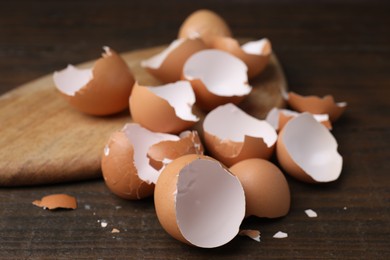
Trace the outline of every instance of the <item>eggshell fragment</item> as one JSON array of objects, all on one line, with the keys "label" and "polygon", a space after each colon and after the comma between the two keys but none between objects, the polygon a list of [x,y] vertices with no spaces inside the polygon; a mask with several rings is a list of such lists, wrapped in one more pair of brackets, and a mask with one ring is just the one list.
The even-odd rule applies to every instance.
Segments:
[{"label": "eggshell fragment", "polygon": [[333,96],[327,95],[322,98],[315,96],[302,96],[293,92],[288,92],[286,98],[288,105],[295,110],[299,112],[309,112],[313,114],[328,114],[331,122],[335,122],[341,115],[345,111],[347,104],[346,102],[342,102],[336,103],[334,100]]},{"label": "eggshell fragment", "polygon": [[203,41],[197,38],[193,39],[185,38],[174,40],[165,50],[160,53],[148,59],[141,62],[141,66],[146,68],[151,74],[164,83],[175,82],[180,80],[182,74],[182,70],[185,62],[191,55],[199,51],[207,48]]},{"label": "eggshell fragment", "polygon": [[306,209],[308,210],[305,210],[306,215],[311,218],[314,218],[318,216],[316,212],[315,211],[311,209]]},{"label": "eggshell fragment", "polygon": [[245,211],[245,200],[244,191],[241,184],[236,176],[231,173],[216,160],[206,156],[198,155],[186,155],[172,161],[162,172],[156,184],[154,197],[157,216],[163,228],[172,236],[180,241],[196,246],[206,248],[218,247],[227,243],[231,240],[238,234],[240,225],[244,217]]},{"label": "eggshell fragment", "polygon": [[203,50],[192,55],[186,62],[183,69],[183,79],[190,81],[196,96],[196,104],[204,110],[208,111],[222,104],[231,103],[238,104],[251,92],[252,88],[248,83],[247,71],[247,67],[244,62],[229,53],[219,50]]},{"label": "eggshell fragment", "polygon": [[239,235],[244,236],[246,236],[258,242],[260,242],[260,231],[256,230],[251,230],[248,229],[244,230],[240,230]]},{"label": "eggshell fragment", "polygon": [[212,42],[214,37],[219,36],[226,36],[231,37],[232,33],[228,25],[223,18],[216,13],[210,10],[202,9],[196,11],[187,17],[179,29],[178,38],[189,38],[200,37],[206,44],[206,45],[210,46]]},{"label": "eggshell fragment", "polygon": [[79,69],[71,65],[59,72],[54,72],[53,79],[57,88],[71,106],[82,112],[93,115],[107,115],[116,113],[128,108],[128,101],[134,82],[134,78],[124,60],[114,51],[108,47],[104,47],[103,57],[96,61],[93,68],[85,69]]},{"label": "eggshell fragment", "polygon": [[290,204],[291,200],[290,195],[290,190],[286,179],[278,167],[264,159],[253,158],[239,162],[231,167],[229,170],[238,177],[244,189],[246,201],[246,216],[250,216],[253,215],[259,217],[275,218],[287,215],[290,208]]},{"label": "eggshell fragment", "polygon": [[76,209],[77,207],[77,202],[75,197],[67,195],[68,194],[53,194],[44,197],[40,200],[36,200],[32,202],[33,205],[47,209],[52,210],[60,208],[67,209]]},{"label": "eggshell fragment", "polygon": [[141,199],[152,195],[154,190],[154,184],[158,177],[159,172],[150,165],[147,156],[148,148],[156,143],[166,140],[179,140],[178,136],[159,133],[154,133],[134,123],[130,124],[126,124],[122,130],[113,133],[105,147],[101,165],[104,179],[107,186],[113,193],[122,198],[127,199]]},{"label": "eggshell fragment", "polygon": [[135,83],[132,94],[129,100],[131,114],[133,121],[154,132],[173,133],[178,133],[189,128],[195,124],[200,119],[192,113],[193,105],[195,102],[195,95],[188,81],[179,81],[177,82],[159,86],[152,87],[146,86],[142,86],[137,83]]},{"label": "eggshell fragment", "polygon": [[272,51],[271,42],[266,38],[254,41],[250,41],[240,46],[239,42],[235,39],[230,37],[216,37],[213,41],[211,47],[217,49],[222,50],[230,53],[240,59],[245,63],[248,68],[248,77],[252,78],[260,74],[264,69],[269,62]]},{"label": "eggshell fragment", "polygon": [[277,157],[280,164],[287,173],[302,181],[311,183],[320,182],[330,182],[336,180],[340,175],[342,168],[342,158],[337,151],[337,142],[331,133],[323,125],[316,121],[312,115],[308,113],[303,113],[288,121],[280,133],[277,142]]},{"label": "eggshell fragment", "polygon": [[280,231],[279,231],[273,235],[273,238],[279,238],[277,239],[287,238],[288,236],[288,234],[284,232]]},{"label": "eggshell fragment", "polygon": [[245,159],[252,158],[261,158],[268,159],[273,153],[277,138],[277,134],[274,128],[266,121],[257,119],[247,114],[236,106],[230,103],[225,105],[220,106],[207,114],[203,123],[204,140],[207,148],[211,155],[229,167],[234,164]]},{"label": "eggshell fragment", "polygon": [[[280,131],[284,126],[290,119],[299,115],[300,113],[290,110],[286,109],[272,108],[268,113],[265,120],[271,124],[275,129],[275,130]],[[327,114],[314,114],[313,116],[316,120],[322,124],[330,130],[332,129],[332,125],[329,119],[329,115]]]}]

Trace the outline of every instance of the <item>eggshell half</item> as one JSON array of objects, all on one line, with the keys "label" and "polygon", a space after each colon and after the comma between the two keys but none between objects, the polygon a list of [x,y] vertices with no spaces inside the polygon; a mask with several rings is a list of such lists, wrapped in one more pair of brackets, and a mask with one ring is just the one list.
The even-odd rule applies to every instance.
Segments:
[{"label": "eggshell half", "polygon": [[108,47],[104,47],[103,57],[96,61],[92,69],[79,69],[71,65],[59,72],[54,72],[53,79],[56,86],[62,95],[69,103],[73,107],[82,112],[92,115],[108,115],[120,112],[128,107],[128,101],[134,82],[134,78],[127,65],[123,59],[114,51]]},{"label": "eggshell half", "polygon": [[311,183],[322,182],[330,182],[336,180],[340,175],[342,168],[342,158],[337,151],[337,142],[329,130],[324,126],[314,119],[312,115],[308,113],[303,113],[288,121],[280,133],[277,142],[277,158],[282,168],[290,175],[302,181]]},{"label": "eggshell half", "polygon": [[327,95],[322,98],[315,96],[302,96],[293,92],[288,92],[286,98],[288,105],[295,110],[299,112],[309,112],[313,114],[328,114],[331,122],[335,122],[341,115],[345,111],[347,104],[346,102],[342,102],[336,103],[334,100],[333,96]]},{"label": "eggshell half", "polygon": [[266,38],[255,41],[251,41],[246,43],[241,46],[237,40],[230,37],[216,37],[213,41],[211,47],[228,52],[240,59],[245,63],[248,68],[248,76],[250,79],[258,75],[262,72],[269,62],[272,51],[271,42]]},{"label": "eggshell half", "polygon": [[132,94],[129,100],[130,106],[130,110],[133,121],[152,131],[156,132],[173,133],[178,133],[189,128],[195,124],[200,119],[192,113],[193,105],[195,102],[195,95],[188,81],[179,81],[177,82],[159,86],[152,87],[146,86],[142,86],[137,83],[135,83]]},{"label": "eggshell half", "polygon": [[[281,131],[281,130],[288,121],[294,117],[298,116],[300,113],[290,110],[286,109],[272,108],[268,113],[265,120],[271,124],[277,131]],[[322,124],[330,130],[332,129],[332,125],[329,119],[329,115],[327,114],[314,114],[313,116],[316,120]]]},{"label": "eggshell half", "polygon": [[163,228],[172,236],[180,241],[196,246],[206,248],[218,247],[227,243],[231,240],[238,234],[240,225],[245,215],[245,198],[243,188],[237,177],[232,174],[217,161],[209,157],[198,155],[186,155],[172,161],[162,172],[157,182],[154,197],[156,213]]},{"label": "eggshell half", "polygon": [[209,111],[218,106],[223,104],[230,103],[238,104],[251,92],[252,88],[248,83],[247,71],[247,67],[244,62],[229,53],[219,50],[204,50],[196,53],[189,58],[187,60],[183,68],[183,79],[190,81],[196,96],[196,105],[204,110]]},{"label": "eggshell half", "polygon": [[253,158],[251,159],[243,160],[232,166],[229,170],[238,177],[244,189],[246,201],[246,216],[252,216],[271,218],[276,218],[284,216],[289,212],[291,202],[290,191],[287,181],[280,169],[272,163],[263,159]]},{"label": "eggshell half", "polygon": [[125,125],[121,131],[114,132],[109,139],[104,149],[101,164],[103,177],[107,186],[113,193],[122,198],[131,200],[144,198],[152,195],[154,190],[154,184],[158,178],[159,172],[149,164],[149,160],[147,156],[147,152],[152,145],[165,140],[176,141],[180,138],[174,135],[158,133],[154,133],[134,123],[130,123]]},{"label": "eggshell half", "polygon": [[182,70],[185,62],[191,55],[199,51],[207,48],[203,41],[197,38],[196,39],[182,38],[174,41],[164,50],[160,53],[148,59],[141,62],[141,66],[147,69],[151,74],[164,83],[175,82],[180,80],[182,74]]},{"label": "eggshell half", "polygon": [[268,122],[252,117],[233,104],[229,103],[218,107],[206,115],[203,124],[204,139],[206,147],[211,155],[226,165],[230,166],[240,161],[251,158],[259,158],[268,159],[272,155],[277,139],[277,134],[274,128]]},{"label": "eggshell half", "polygon": [[185,19],[179,30],[178,38],[189,38],[200,37],[206,44],[206,45],[210,46],[212,42],[214,37],[219,36],[226,36],[231,37],[232,33],[228,25],[225,20],[216,13],[210,10],[202,9],[194,12]]}]

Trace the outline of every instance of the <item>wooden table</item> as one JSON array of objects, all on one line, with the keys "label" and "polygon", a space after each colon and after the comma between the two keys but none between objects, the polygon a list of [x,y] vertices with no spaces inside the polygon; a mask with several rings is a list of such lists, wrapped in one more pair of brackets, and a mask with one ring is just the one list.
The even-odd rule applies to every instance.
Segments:
[{"label": "wooden table", "polygon": [[[188,14],[199,8],[209,8],[221,14],[228,22],[237,37],[267,37],[272,41],[274,50],[284,67],[290,89],[305,95],[334,95],[336,100],[349,102],[347,111],[335,125],[333,132],[339,143],[339,150],[345,160],[342,175],[336,182],[324,185],[308,185],[288,178],[292,194],[292,208],[287,217],[275,220],[251,218],[244,221],[243,227],[261,230],[262,241],[258,243],[246,237],[237,237],[225,246],[208,250],[187,246],[171,238],[161,227],[155,215],[152,199],[131,202],[119,199],[109,192],[101,179],[91,181],[34,187],[0,188],[0,259],[78,259],[82,258],[101,259],[164,259],[318,259],[390,259],[390,163],[390,126],[389,122],[390,82],[390,5],[384,1],[342,1],[329,3],[325,1],[315,4],[308,1],[231,1],[159,1],[138,1],[16,1],[1,1],[0,6],[0,91],[3,93],[23,83],[62,68],[69,63],[75,64],[96,58],[103,45],[111,46],[119,52],[169,43],[175,38],[180,24]],[[32,201],[50,193],[67,193],[78,198],[79,208],[72,211],[46,211],[32,205]],[[280,230],[289,234],[289,238],[275,240],[272,235]],[[318,218],[308,218],[303,211],[309,207],[318,213]],[[100,225],[103,220],[109,224],[105,229]],[[113,228],[119,229],[121,233],[110,233]]]}]

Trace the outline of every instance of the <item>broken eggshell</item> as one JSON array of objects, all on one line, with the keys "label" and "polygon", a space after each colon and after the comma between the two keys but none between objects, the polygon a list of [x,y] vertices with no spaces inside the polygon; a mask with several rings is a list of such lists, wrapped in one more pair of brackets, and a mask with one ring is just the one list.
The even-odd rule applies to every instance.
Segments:
[{"label": "broken eggshell", "polygon": [[269,62],[272,51],[271,42],[266,38],[254,41],[250,41],[240,46],[239,42],[235,39],[230,37],[216,37],[213,41],[211,47],[217,49],[225,51],[235,56],[243,61],[247,65],[248,69],[248,75],[249,79],[253,78],[258,75],[262,72]]},{"label": "broken eggshell", "polygon": [[63,70],[54,72],[53,77],[54,82],[57,88],[70,105],[82,112],[92,115],[108,115],[120,112],[128,107],[128,101],[134,82],[134,78],[125,61],[114,51],[108,47],[104,47],[103,57],[97,60],[92,68],[86,69],[79,69],[71,65]]},{"label": "broken eggshell", "polygon": [[328,114],[331,122],[335,122],[341,115],[345,111],[347,104],[346,102],[341,102],[335,103],[333,96],[327,95],[322,98],[315,96],[302,96],[296,93],[292,92],[288,92],[285,96],[286,101],[290,107],[299,112],[308,112],[314,114]]},{"label": "broken eggshell", "polygon": [[211,155],[229,167],[238,162],[250,158],[260,158],[267,159],[271,157],[277,140],[277,134],[274,128],[268,122],[252,117],[233,104],[229,103],[218,107],[206,115],[203,124],[203,129],[205,145]]},{"label": "broken eggshell", "polygon": [[276,152],[278,161],[283,169],[292,176],[302,181],[312,183],[330,182],[336,180],[340,175],[342,168],[342,158],[337,151],[337,142],[331,133],[327,128],[317,121],[314,118],[310,113],[303,113],[288,121],[280,133],[278,138]]},{"label": "broken eggshell", "polygon": [[192,111],[195,100],[195,95],[189,82],[185,81],[180,81],[160,86],[141,86],[136,82],[129,100],[131,114],[133,121],[154,132],[173,133],[178,133],[189,128],[195,124],[199,119]]},{"label": "broken eggshell", "polygon": [[36,200],[32,202],[33,205],[47,209],[52,210],[61,208],[64,209],[76,209],[77,207],[77,201],[75,197],[65,194],[52,194],[50,195],[45,196],[40,200]]},{"label": "broken eggshell", "polygon": [[[288,121],[294,117],[298,116],[300,113],[290,110],[286,109],[272,108],[268,113],[265,120],[271,124],[275,129],[275,130],[280,131]],[[332,125],[329,119],[329,115],[327,114],[313,114],[313,116],[316,120],[322,124],[330,130],[332,129]]]},{"label": "broken eggshell", "polygon": [[251,92],[252,88],[248,83],[247,70],[245,63],[236,57],[224,51],[212,49],[200,51],[188,58],[183,68],[183,79],[190,81],[196,96],[196,105],[205,111],[209,111],[220,105],[231,103],[238,104]]},{"label": "broken eggshell", "polygon": [[204,43],[201,39],[195,39],[183,38],[173,41],[166,49],[154,56],[148,59],[141,62],[141,66],[145,68],[155,77],[164,83],[175,82],[180,80],[182,72],[183,67],[186,60],[193,54],[201,50],[206,49],[206,45]]},{"label": "broken eggshell", "polygon": [[240,225],[245,215],[245,199],[243,187],[236,176],[235,176],[215,159],[206,156],[198,155],[186,155],[174,160],[164,168],[156,184],[154,199],[156,212],[159,220],[163,228],[172,236],[182,242],[199,247],[208,248],[212,248],[224,245],[234,238],[238,234]]},{"label": "broken eggshell", "polygon": [[238,177],[244,189],[246,201],[246,216],[253,216],[271,218],[276,218],[284,216],[289,212],[291,202],[289,185],[281,170],[275,165],[267,160],[256,158],[242,160],[228,169]]},{"label": "broken eggshell", "polygon": [[200,37],[204,41],[207,46],[210,46],[212,42],[214,37],[219,36],[226,36],[231,37],[232,33],[226,21],[216,13],[210,10],[202,9],[194,12],[187,17],[179,29],[178,38],[189,38]]},{"label": "broken eggshell", "polygon": [[[154,190],[154,185],[164,165],[157,169],[151,165],[148,153],[150,149],[154,145],[161,143],[166,143],[161,147],[155,147],[153,155],[157,155],[154,160],[158,161],[161,157],[162,163],[166,163],[165,158],[172,160],[179,156],[189,153],[196,152],[200,152],[201,144],[197,143],[196,132],[184,133],[182,139],[175,135],[152,132],[135,123],[130,123],[125,125],[121,131],[114,132],[109,139],[105,147],[101,162],[103,177],[108,188],[115,194],[120,197],[127,199],[141,199],[152,195]],[[190,142],[194,140],[194,143]]]}]

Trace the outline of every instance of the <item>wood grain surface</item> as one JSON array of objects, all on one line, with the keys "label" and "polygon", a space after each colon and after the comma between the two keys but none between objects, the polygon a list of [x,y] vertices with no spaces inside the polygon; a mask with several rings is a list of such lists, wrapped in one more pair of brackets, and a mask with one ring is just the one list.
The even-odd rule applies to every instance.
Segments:
[{"label": "wood grain surface", "polygon": [[[268,36],[283,67],[290,89],[304,95],[321,95],[332,94],[336,100],[349,102],[347,111],[334,125],[333,133],[338,141],[344,164],[341,176],[336,182],[323,185],[310,185],[288,178],[292,196],[291,212],[284,218],[273,220],[250,218],[244,221],[241,228],[261,230],[261,243],[239,236],[223,247],[208,250],[191,247],[178,242],[165,233],[156,217],[152,199],[134,202],[119,199],[110,193],[101,179],[60,184],[29,187],[0,188],[0,259],[390,259],[390,189],[389,164],[390,122],[389,118],[390,76],[390,4],[386,1],[287,1],[283,0],[235,1],[149,1],[26,1],[16,0],[0,2],[0,92],[4,93],[21,85],[66,66],[70,62],[75,64],[94,59],[105,44],[121,53],[168,43],[174,38],[181,23],[188,14],[199,8],[209,8],[221,14],[229,23],[235,36],[257,38]],[[47,211],[32,205],[32,201],[53,193],[66,193],[77,198],[79,207],[75,210]],[[317,212],[318,218],[308,218],[303,211],[310,208]],[[288,238],[276,239],[271,237],[278,231],[288,232]],[[109,224],[104,228],[100,225],[103,219]],[[121,233],[111,233],[113,228],[119,229]]]}]

